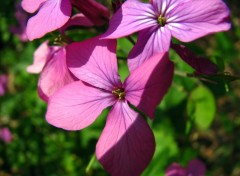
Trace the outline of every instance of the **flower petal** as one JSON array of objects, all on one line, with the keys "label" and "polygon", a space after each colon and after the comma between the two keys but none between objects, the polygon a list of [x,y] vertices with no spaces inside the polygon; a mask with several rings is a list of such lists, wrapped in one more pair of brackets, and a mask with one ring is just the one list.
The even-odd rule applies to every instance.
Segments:
[{"label": "flower petal", "polygon": [[205,175],[206,168],[204,164],[204,163],[197,159],[192,160],[190,161],[186,170],[187,172],[187,176],[188,174],[190,175],[197,176],[201,176]]},{"label": "flower petal", "polygon": [[52,95],[63,86],[72,82],[76,79],[72,76],[66,65],[66,53],[65,48],[61,48],[53,54],[52,58],[47,62],[40,75],[39,81],[38,84],[38,89],[39,95],[43,100],[48,101],[48,98]]},{"label": "flower petal", "polygon": [[147,166],[151,160],[154,153],[155,147],[155,142],[153,134],[150,128],[147,123],[143,118],[130,108],[126,101],[118,101],[113,107],[108,116],[107,120],[106,125],[101,135],[96,147],[96,154],[98,159],[103,166],[110,175],[119,176],[136,176],[140,175]]},{"label": "flower petal", "polygon": [[67,130],[79,130],[84,128],[88,126],[95,121],[95,120],[101,113],[105,108],[112,105],[115,101],[113,100],[114,98],[110,93],[104,92],[101,90],[86,84],[80,81],[76,81],[67,85],[58,91],[51,97],[49,101],[48,108],[46,116],[46,120],[52,125]]},{"label": "flower petal", "polygon": [[31,0],[22,0],[21,5],[24,10],[29,13],[34,13],[46,0],[33,0],[35,1]]},{"label": "flower petal", "polygon": [[117,86],[121,86],[120,78],[118,74],[117,66],[116,51],[116,40],[99,40],[99,36],[85,41],[73,43],[67,46],[67,65],[72,73],[78,78],[83,81],[88,83],[96,87],[111,91]]},{"label": "flower petal", "polygon": [[173,78],[173,74],[174,66],[172,62],[168,59],[168,53],[163,53],[161,54],[157,54],[152,57],[145,62],[139,67],[131,73],[124,83],[125,90],[126,94],[126,99],[132,104],[148,115],[151,118],[153,118],[156,107],[158,105],[170,86]]},{"label": "flower petal", "polygon": [[93,24],[99,26],[104,24],[109,21],[108,20],[110,15],[110,13],[109,9],[101,4],[95,0],[71,0],[71,3],[78,8],[79,11],[83,13],[86,17],[91,20]]},{"label": "flower petal", "polygon": [[166,14],[177,6],[184,1],[189,1],[187,0],[150,0],[151,5],[152,4],[155,11],[155,12],[158,16],[161,15],[165,16],[165,14]]},{"label": "flower petal", "polygon": [[230,29],[229,16],[229,10],[222,0],[213,0],[209,1],[201,0],[193,0],[191,1],[186,1],[179,5],[170,12],[169,13],[167,18],[168,25],[171,30],[173,36],[181,41],[185,42],[189,42],[206,35],[217,32],[221,31],[225,31]]},{"label": "flower petal", "polygon": [[133,48],[130,52],[128,58],[128,62],[129,70],[132,71],[141,65],[144,61],[148,59],[155,54],[165,52],[169,50],[171,38],[171,33],[168,27],[162,27],[160,28],[156,27],[152,27],[143,30],[139,32],[139,34],[137,42]]},{"label": "flower petal", "polygon": [[165,175],[168,176],[186,176],[187,174],[185,169],[180,165],[176,163],[174,163],[170,165],[167,169]]},{"label": "flower petal", "polygon": [[66,23],[65,24],[65,25],[60,28],[61,33],[64,33],[67,28],[73,26],[79,26],[90,27],[95,25],[86,17],[86,16],[81,13],[79,13],[71,17],[69,21]]},{"label": "flower petal", "polygon": [[32,65],[28,66],[26,70],[28,71],[26,72],[33,73],[40,73],[42,70],[45,64],[51,55],[51,47],[48,46],[48,41],[46,41],[42,43],[37,49],[34,53],[34,60]]},{"label": "flower petal", "polygon": [[158,25],[155,14],[154,12],[151,4],[148,4],[142,3],[138,1],[126,1],[121,7],[113,16],[110,21],[110,23],[109,27],[107,31],[103,36],[103,38],[118,38],[123,37],[129,35],[133,33],[149,27]]},{"label": "flower petal", "polygon": [[212,74],[216,74],[218,69],[216,68],[218,67],[209,60],[202,57],[199,57],[197,56],[191,51],[186,47],[182,45],[172,44],[172,47],[183,60],[195,69],[198,73],[210,75]]},{"label": "flower petal", "polygon": [[37,14],[29,19],[27,26],[27,30],[26,30],[29,40],[34,40],[34,39],[43,37],[46,33],[53,31],[59,28],[65,24],[68,20],[70,18],[71,12],[71,4],[69,0],[47,0],[41,7]]}]

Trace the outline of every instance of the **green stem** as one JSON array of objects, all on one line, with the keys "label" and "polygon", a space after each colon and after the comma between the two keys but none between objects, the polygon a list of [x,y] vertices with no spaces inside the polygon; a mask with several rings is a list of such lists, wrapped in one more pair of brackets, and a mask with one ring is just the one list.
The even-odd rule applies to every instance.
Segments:
[{"label": "green stem", "polygon": [[90,161],[87,166],[85,170],[87,176],[88,175],[89,176],[93,174],[91,174],[92,170],[92,166],[96,159],[95,154],[96,153],[94,153],[91,158]]}]

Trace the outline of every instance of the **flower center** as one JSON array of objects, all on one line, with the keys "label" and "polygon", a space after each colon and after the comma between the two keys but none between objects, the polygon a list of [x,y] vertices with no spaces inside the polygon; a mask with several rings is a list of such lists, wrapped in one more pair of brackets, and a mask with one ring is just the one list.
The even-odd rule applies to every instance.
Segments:
[{"label": "flower center", "polygon": [[119,100],[120,98],[120,100],[125,98],[126,93],[125,93],[123,88],[117,88],[113,90],[112,92]]},{"label": "flower center", "polygon": [[167,22],[166,19],[166,18],[161,15],[158,17],[158,23],[160,26],[161,27],[165,26]]}]

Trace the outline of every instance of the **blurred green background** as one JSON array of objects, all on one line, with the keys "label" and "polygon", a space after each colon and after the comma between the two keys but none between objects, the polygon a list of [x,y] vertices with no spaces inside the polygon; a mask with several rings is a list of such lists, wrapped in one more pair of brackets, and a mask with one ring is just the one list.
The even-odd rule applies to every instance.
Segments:
[{"label": "blurred green background", "polygon": [[[207,176],[240,176],[240,112],[239,108],[240,102],[240,82],[238,78],[240,74],[240,0],[228,0],[227,3],[231,11],[232,29],[229,31],[208,36],[190,43],[184,44],[197,54],[208,58],[218,65],[220,75],[211,77],[195,77],[191,74],[195,71],[186,64],[171,50],[170,55],[175,64],[176,69],[173,83],[169,91],[157,109],[155,119],[149,122],[154,132],[157,145],[154,157],[142,176],[161,176],[171,163],[177,162],[184,166],[192,159],[197,158],[204,162],[207,168]],[[104,126],[108,110],[104,111],[100,117],[89,127],[81,131],[71,132],[56,128],[48,124],[45,120],[46,104],[37,96],[37,87],[38,75],[33,75],[26,72],[26,67],[32,63],[33,55],[36,48],[47,38],[53,39],[57,32],[42,39],[31,42],[21,42],[18,37],[9,31],[10,26],[18,24],[14,15],[16,0],[1,1],[0,12],[0,31],[1,35],[0,46],[0,75],[5,73],[8,77],[7,93],[0,97],[0,127],[7,127],[12,131],[13,141],[7,144],[0,140],[0,176],[17,175],[30,176],[67,176],[83,175],[92,176],[103,176],[108,175],[95,158],[94,152],[96,143]],[[128,75],[126,63],[126,56],[133,45],[126,39],[119,39],[118,44],[119,70],[122,80]],[[76,28],[68,35],[79,41],[97,35],[98,31],[104,31],[106,27],[97,30],[93,29]]]}]

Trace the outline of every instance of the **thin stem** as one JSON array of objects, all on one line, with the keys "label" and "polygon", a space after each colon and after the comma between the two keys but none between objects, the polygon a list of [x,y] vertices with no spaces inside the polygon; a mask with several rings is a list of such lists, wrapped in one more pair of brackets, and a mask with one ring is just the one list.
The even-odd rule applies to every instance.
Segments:
[{"label": "thin stem", "polygon": [[92,166],[96,159],[95,154],[96,153],[94,153],[91,158],[90,161],[87,166],[85,170],[86,174],[86,175],[90,176],[92,171]]},{"label": "thin stem", "polygon": [[127,38],[134,46],[136,43],[131,36],[128,36]]}]

